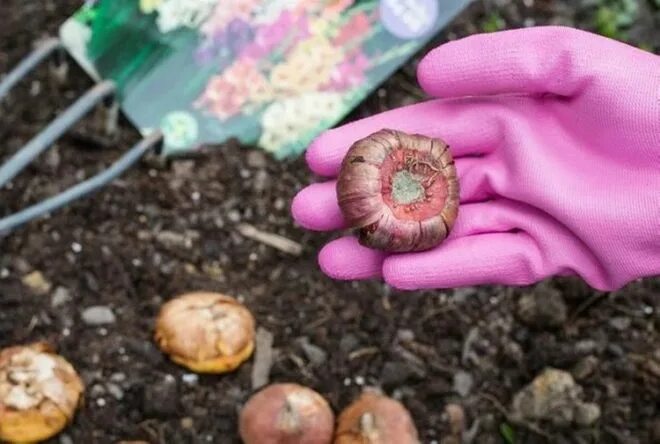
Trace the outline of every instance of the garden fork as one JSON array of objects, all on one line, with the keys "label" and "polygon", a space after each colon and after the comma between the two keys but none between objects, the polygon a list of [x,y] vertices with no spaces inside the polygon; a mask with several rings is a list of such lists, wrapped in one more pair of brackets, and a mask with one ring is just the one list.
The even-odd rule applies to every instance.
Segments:
[{"label": "garden fork", "polygon": [[[150,150],[159,151],[163,140],[162,132],[156,131],[145,137],[125,153],[112,165],[104,171],[56,195],[11,215],[0,218],[0,235],[6,234],[25,223],[65,206],[73,201],[96,191],[114,180],[137,162]],[[64,133],[86,115],[100,102],[112,102],[116,89],[114,82],[106,79],[97,83],[52,121],[39,133],[23,146],[0,167],[0,187],[5,186],[33,160],[50,147]],[[61,63],[66,63],[64,59],[66,53],[59,39],[51,38],[37,44],[35,49],[18,64],[0,83],[0,102],[8,95],[9,91],[43,61],[53,55],[59,58]]]}]

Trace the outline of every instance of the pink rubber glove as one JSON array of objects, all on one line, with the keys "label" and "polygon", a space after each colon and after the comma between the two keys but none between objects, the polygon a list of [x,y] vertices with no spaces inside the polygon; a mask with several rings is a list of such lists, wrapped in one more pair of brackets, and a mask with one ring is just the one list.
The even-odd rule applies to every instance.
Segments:
[{"label": "pink rubber glove", "polygon": [[[425,92],[438,99],[390,111],[325,132],[308,148],[307,161],[314,173],[330,177],[337,175],[341,161],[352,142],[384,127],[441,137],[448,142],[456,159],[461,189],[460,213],[450,237],[436,249],[419,253],[388,255],[362,247],[353,236],[329,242],[318,255],[321,268],[330,277],[348,280],[382,277],[389,285],[401,289],[445,288],[486,284],[528,285],[552,276],[579,274],[592,288],[614,290],[635,279],[660,274],[660,57],[594,34],[563,27],[540,27],[467,37],[438,47],[421,61],[417,77]],[[326,231],[346,228],[336,199],[334,179],[304,188],[293,201],[292,212],[297,223],[311,230]]]}]

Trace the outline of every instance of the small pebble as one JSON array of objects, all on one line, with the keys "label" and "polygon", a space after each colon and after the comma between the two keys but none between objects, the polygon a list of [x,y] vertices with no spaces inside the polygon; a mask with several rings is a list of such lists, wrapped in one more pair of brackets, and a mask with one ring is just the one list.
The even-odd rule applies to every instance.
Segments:
[{"label": "small pebble", "polygon": [[181,376],[183,382],[189,385],[193,385],[197,383],[199,379],[198,375],[193,373],[186,373]]},{"label": "small pebble", "polygon": [[349,353],[357,348],[359,344],[359,340],[354,334],[348,333],[341,338],[339,345],[340,350],[344,353]]},{"label": "small pebble", "polygon": [[127,378],[125,373],[118,372],[111,375],[110,380],[114,382],[122,382],[126,380]]},{"label": "small pebble", "polygon": [[614,317],[609,320],[609,325],[615,329],[619,331],[623,331],[628,329],[633,321],[628,317]]},{"label": "small pebble", "polygon": [[109,307],[105,306],[93,306],[87,308],[82,312],[81,316],[83,321],[86,325],[95,326],[101,325],[112,324],[116,322],[116,318],[113,312]]},{"label": "small pebble", "polygon": [[38,294],[45,294],[49,292],[51,288],[51,284],[44,276],[40,271],[33,271],[23,277],[22,281],[24,285],[28,287],[33,291]]},{"label": "small pebble", "polygon": [[267,165],[267,159],[264,153],[260,151],[254,150],[250,150],[247,154],[247,164],[252,168],[264,169]]},{"label": "small pebble", "polygon": [[539,284],[532,290],[524,295],[518,300],[517,309],[518,316],[522,322],[531,327],[544,329],[547,328],[555,328],[560,326],[566,321],[568,314],[568,310],[561,292],[545,284]]},{"label": "small pebble", "polygon": [[327,359],[327,354],[324,350],[317,346],[309,342],[308,338],[300,338],[299,342],[308,360],[315,366],[319,366],[325,363]]},{"label": "small pebble", "polygon": [[575,411],[575,422],[580,425],[585,426],[590,426],[596,422],[600,418],[601,414],[601,409],[597,404],[591,403],[583,403],[577,405]]},{"label": "small pebble", "polygon": [[474,381],[472,376],[470,373],[463,371],[459,371],[454,375],[453,382],[454,391],[462,397],[466,397],[471,391]]},{"label": "small pebble", "polygon": [[72,298],[70,292],[67,288],[61,286],[56,288],[52,296],[51,303],[52,307],[56,308],[65,304],[69,302]]},{"label": "small pebble", "polygon": [[124,396],[124,393],[122,389],[116,384],[112,383],[110,383],[106,384],[106,386],[107,391],[116,399],[118,400],[122,400]]},{"label": "small pebble", "polygon": [[415,337],[414,333],[412,330],[408,329],[401,329],[397,331],[397,339],[402,342],[409,342],[414,341]]},{"label": "small pebble", "polygon": [[598,357],[591,355],[585,357],[576,363],[572,370],[572,374],[576,379],[581,380],[586,378],[592,375],[595,371],[599,364]]}]

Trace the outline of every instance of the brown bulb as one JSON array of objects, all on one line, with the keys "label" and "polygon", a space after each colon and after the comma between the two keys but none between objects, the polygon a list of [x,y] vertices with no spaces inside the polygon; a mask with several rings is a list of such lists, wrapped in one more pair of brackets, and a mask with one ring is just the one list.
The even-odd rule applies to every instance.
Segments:
[{"label": "brown bulb", "polygon": [[253,354],[255,335],[255,321],[250,311],[232,297],[220,293],[194,292],[179,296],[165,303],[161,309],[156,322],[155,339],[161,349],[175,362],[199,373],[223,373],[235,370]]},{"label": "brown bulb", "polygon": [[348,224],[358,230],[360,243],[371,248],[393,252],[406,252],[427,250],[440,244],[448,235],[457,217],[459,204],[459,184],[453,158],[448,146],[443,140],[386,129],[377,132],[354,143],[343,160],[337,184],[337,195],[340,208]]},{"label": "brown bulb", "polygon": [[411,416],[405,407],[398,401],[372,391],[366,391],[339,415],[334,444],[419,444],[418,432]]},{"label": "brown bulb", "polygon": [[245,444],[332,444],[334,424],[334,415],[328,403],[320,394],[309,388],[294,383],[279,383],[270,385],[253,395],[245,405],[240,414],[239,423],[239,429],[241,438]]},{"label": "brown bulb", "polygon": [[54,353],[48,344],[40,342],[31,345],[10,347],[0,351],[0,441],[15,443],[32,443],[46,440],[56,435],[71,422],[81,402],[84,388],[82,381],[72,365],[62,357]]}]

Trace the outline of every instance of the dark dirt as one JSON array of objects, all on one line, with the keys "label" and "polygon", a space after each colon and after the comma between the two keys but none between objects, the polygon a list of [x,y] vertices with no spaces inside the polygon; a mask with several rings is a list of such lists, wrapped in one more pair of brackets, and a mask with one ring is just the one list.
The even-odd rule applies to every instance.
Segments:
[{"label": "dark dirt", "polygon": [[[153,443],[235,443],[238,409],[251,393],[252,360],[231,375],[196,378],[164,358],[152,343],[153,319],[161,303],[181,292],[202,289],[222,291],[240,298],[253,310],[260,326],[272,332],[277,352],[270,381],[295,381],[319,390],[338,412],[360,391],[360,384],[381,386],[410,408],[424,443],[443,442],[450,428],[444,409],[449,402],[463,407],[475,443],[659,443],[660,434],[660,279],[641,280],[613,293],[594,292],[577,279],[554,279],[531,289],[484,287],[448,291],[397,293],[377,282],[347,283],[330,281],[317,269],[316,253],[328,236],[309,233],[294,226],[288,212],[291,197],[311,180],[302,159],[279,164],[250,149],[230,143],[197,159],[163,165],[148,159],[101,192],[0,240],[0,347],[42,339],[51,341],[80,371],[86,384],[86,402],[73,423],[54,443],[113,443],[138,438]],[[90,116],[0,194],[0,214],[7,214],[101,170],[139,138],[123,120],[116,138],[98,137],[97,121]],[[0,157],[7,158],[92,83],[73,65],[65,83],[59,85],[44,67],[19,86],[0,108]],[[571,371],[584,392],[582,400],[600,405],[601,417],[592,426],[562,428],[549,422],[520,424],[507,417],[514,395],[547,366]],[[577,24],[592,30],[593,1],[493,1],[474,4],[433,44],[486,29],[548,23]],[[5,72],[28,52],[35,37],[54,34],[58,24],[81,3],[73,0],[1,0],[0,5],[0,72]],[[414,80],[414,63],[410,63],[349,116],[353,119],[421,99]],[[265,231],[281,234],[304,245],[304,254],[295,258],[240,236],[237,223],[246,221]],[[659,51],[658,18],[649,13],[650,1],[628,34],[629,41]],[[115,313],[114,323],[88,327],[80,316],[87,307],[107,306]],[[40,292],[23,283],[24,275],[39,270],[49,285]],[[536,295],[518,303],[524,292]],[[183,240],[166,232],[183,233]]]}]

